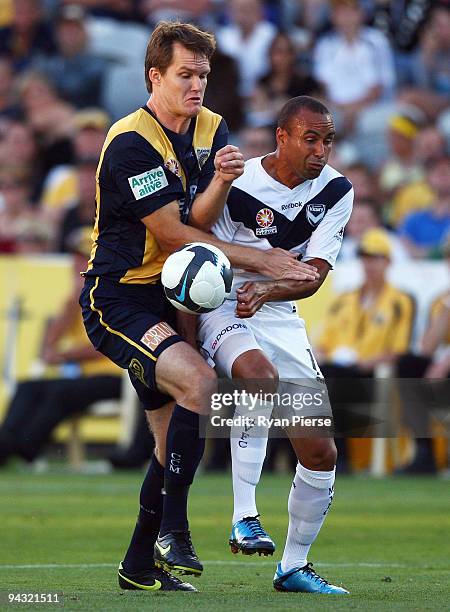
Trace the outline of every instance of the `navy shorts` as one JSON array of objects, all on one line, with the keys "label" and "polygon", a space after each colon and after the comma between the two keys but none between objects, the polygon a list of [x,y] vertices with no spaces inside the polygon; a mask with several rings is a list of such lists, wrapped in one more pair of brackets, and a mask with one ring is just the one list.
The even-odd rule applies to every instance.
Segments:
[{"label": "navy shorts", "polygon": [[158,408],[173,399],[158,390],[155,381],[155,367],[159,355],[170,346],[184,340],[175,332],[176,326],[175,311],[166,298],[161,284],[135,285],[123,284],[97,277],[87,277],[80,298],[84,322],[87,334],[95,348],[119,366],[128,370],[131,381],[145,409],[150,410]]}]

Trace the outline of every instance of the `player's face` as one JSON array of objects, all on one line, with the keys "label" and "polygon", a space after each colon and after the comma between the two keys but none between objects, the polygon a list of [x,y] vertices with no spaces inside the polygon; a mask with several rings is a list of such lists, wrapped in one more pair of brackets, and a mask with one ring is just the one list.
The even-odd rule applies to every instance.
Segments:
[{"label": "player's face", "polygon": [[334,124],[331,115],[316,113],[303,108],[292,121],[288,130],[277,128],[277,139],[280,161],[301,181],[314,179],[318,177],[328,160],[335,134]]},{"label": "player's face", "polygon": [[205,56],[196,54],[178,43],[174,43],[173,54],[171,63],[163,74],[154,69],[150,69],[150,78],[152,82],[153,94],[169,113],[175,116],[189,118],[197,116],[201,110],[210,67],[209,61]]}]

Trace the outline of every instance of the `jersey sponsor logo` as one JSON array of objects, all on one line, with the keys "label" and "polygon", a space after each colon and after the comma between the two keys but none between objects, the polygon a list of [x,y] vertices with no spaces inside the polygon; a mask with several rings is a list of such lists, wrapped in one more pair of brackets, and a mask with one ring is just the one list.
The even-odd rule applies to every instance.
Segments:
[{"label": "jersey sponsor logo", "polygon": [[149,170],[139,175],[128,178],[128,181],[131,189],[136,200],[138,200],[148,196],[162,189],[168,185],[168,182],[162,166]]},{"label": "jersey sponsor logo", "polygon": [[274,215],[272,210],[268,208],[260,209],[256,215],[256,221],[259,226],[256,230],[256,235],[261,236],[277,233],[277,227],[272,225],[274,220]]},{"label": "jersey sponsor logo", "polygon": [[228,326],[220,331],[215,338],[210,348],[214,351],[220,339],[226,334],[232,331],[242,329],[247,329],[247,326],[243,323],[235,323],[233,324]]},{"label": "jersey sponsor logo", "polygon": [[294,203],[284,204],[280,207],[282,211],[291,209],[300,208],[300,209],[303,208],[304,204],[304,202],[292,202]]},{"label": "jersey sponsor logo", "polygon": [[149,386],[145,379],[145,374],[144,367],[141,362],[137,359],[133,358],[130,363],[128,368],[133,375],[143,384],[148,387]]},{"label": "jersey sponsor logo", "polygon": [[308,221],[313,227],[317,227],[324,217],[326,212],[326,204],[319,204],[313,203],[311,204],[307,204],[306,209],[306,217]]},{"label": "jersey sponsor logo", "polygon": [[162,321],[153,326],[147,330],[140,340],[142,343],[153,351],[165,340],[171,336],[176,335],[176,332],[166,322]]},{"label": "jersey sponsor logo", "polygon": [[164,165],[167,169],[181,179],[180,168],[178,161],[174,159],[170,159],[166,161]]},{"label": "jersey sponsor logo", "polygon": [[209,157],[211,150],[210,148],[195,148],[195,152],[200,170],[204,165]]}]

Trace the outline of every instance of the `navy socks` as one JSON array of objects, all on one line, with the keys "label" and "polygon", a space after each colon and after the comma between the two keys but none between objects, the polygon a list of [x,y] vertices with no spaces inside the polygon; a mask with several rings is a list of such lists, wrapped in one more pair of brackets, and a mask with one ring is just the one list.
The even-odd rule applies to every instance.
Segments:
[{"label": "navy socks", "polygon": [[195,473],[203,455],[205,444],[205,439],[199,437],[199,415],[176,404],[174,409],[167,433],[166,462],[164,473],[164,496],[163,516],[159,533],[163,535],[170,531],[188,529],[187,508],[187,503],[189,488],[193,481]]}]

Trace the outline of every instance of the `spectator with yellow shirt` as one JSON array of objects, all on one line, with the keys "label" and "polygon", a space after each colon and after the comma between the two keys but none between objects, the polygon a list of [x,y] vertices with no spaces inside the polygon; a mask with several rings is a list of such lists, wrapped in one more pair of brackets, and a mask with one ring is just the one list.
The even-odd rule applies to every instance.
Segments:
[{"label": "spectator with yellow shirt", "polygon": [[[400,379],[420,378],[433,380],[450,378],[450,287],[435,299],[431,305],[429,320],[421,340],[418,354],[409,353],[401,357],[397,365],[397,374]],[[416,438],[416,452],[412,462],[401,472],[405,473],[436,473],[436,467],[433,450],[432,432],[430,426],[430,410],[432,403],[426,386],[411,385],[409,380],[403,382],[400,387],[404,410],[403,411],[406,424],[410,425],[413,431],[420,433],[425,437]],[[443,253],[450,271],[450,237],[443,247]],[[448,386],[444,386],[444,393],[448,393]],[[416,408],[411,410],[411,401]]]},{"label": "spectator with yellow shirt", "polygon": [[100,400],[120,398],[121,382],[121,371],[115,364],[94,349],[85,332],[78,300],[82,282],[80,271],[84,269],[86,264],[86,254],[90,247],[90,227],[78,231],[73,237],[73,290],[57,317],[51,322],[45,336],[42,357],[45,366],[57,366],[61,372],[58,378],[43,378],[19,382],[0,430],[0,464],[5,462],[9,457],[16,455],[28,461],[34,460],[42,451],[55,427],[65,419],[74,414],[83,412],[91,404]]},{"label": "spectator with yellow shirt", "polygon": [[[358,289],[339,295],[332,304],[325,318],[325,324],[315,348],[322,371],[328,383],[331,400],[334,406],[349,406],[353,403],[363,404],[373,402],[373,386],[369,381],[374,377],[376,368],[381,364],[394,363],[399,355],[408,352],[415,313],[414,301],[408,294],[390,284],[385,277],[391,260],[392,249],[388,234],[383,229],[375,228],[365,233],[360,241],[358,253],[360,255],[364,273],[364,281]],[[342,431],[352,427],[337,410],[335,417],[336,426]],[[341,469],[345,469],[345,445],[342,440],[336,439],[341,459]],[[347,383],[351,378],[351,386]]]}]

